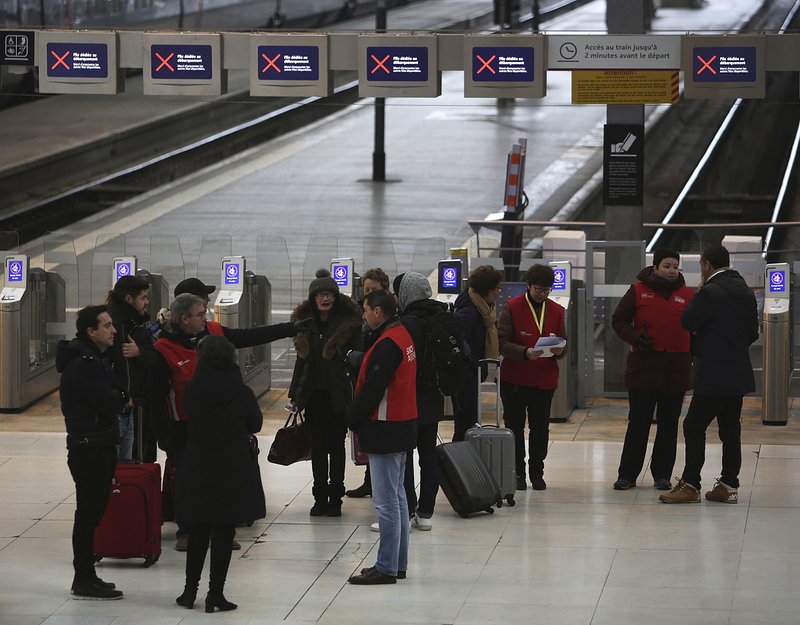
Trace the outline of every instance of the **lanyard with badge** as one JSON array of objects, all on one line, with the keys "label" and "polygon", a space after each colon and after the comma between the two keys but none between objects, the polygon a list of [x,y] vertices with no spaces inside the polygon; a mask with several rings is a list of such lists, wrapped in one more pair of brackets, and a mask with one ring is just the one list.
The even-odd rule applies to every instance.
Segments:
[{"label": "lanyard with badge", "polygon": [[543,331],[544,325],[545,313],[546,299],[542,304],[541,313],[537,319],[537,315],[529,297],[525,297],[526,301],[529,307],[540,336],[545,336]]}]

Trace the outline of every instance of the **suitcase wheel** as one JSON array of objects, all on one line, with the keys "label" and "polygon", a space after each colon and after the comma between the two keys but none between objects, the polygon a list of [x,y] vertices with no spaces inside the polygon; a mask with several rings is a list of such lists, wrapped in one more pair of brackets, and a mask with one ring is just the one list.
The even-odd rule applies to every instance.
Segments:
[{"label": "suitcase wheel", "polygon": [[145,557],[144,562],[144,567],[148,568],[154,564],[158,561],[159,557],[158,555],[150,555]]},{"label": "suitcase wheel", "polygon": [[516,503],[513,495],[510,495],[506,497],[506,499],[507,505],[511,507],[515,506]]},{"label": "suitcase wheel", "polygon": [[490,507],[485,510],[488,514],[492,514],[494,513],[494,509],[491,507]]}]

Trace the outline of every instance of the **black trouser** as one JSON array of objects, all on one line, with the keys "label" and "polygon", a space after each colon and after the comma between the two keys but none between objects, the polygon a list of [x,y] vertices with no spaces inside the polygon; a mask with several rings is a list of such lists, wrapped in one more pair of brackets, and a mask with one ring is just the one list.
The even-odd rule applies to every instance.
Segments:
[{"label": "black trouser", "polygon": [[530,479],[542,477],[549,441],[549,421],[551,404],[555,389],[543,389],[518,385],[501,381],[501,396],[506,427],[513,431],[515,438],[515,456],[517,478],[525,478],[525,456],[524,435],[526,412],[529,426],[529,442],[528,447],[530,456],[528,464]]},{"label": "black trouser", "polygon": [[196,589],[199,583],[207,552],[210,544],[211,552],[209,583],[209,593],[222,595],[232,554],[232,544],[235,533],[235,524],[212,524],[194,521],[191,525],[191,530],[186,561],[186,588],[192,590]]},{"label": "black trouser", "polygon": [[[188,421],[180,421],[172,423],[172,437],[167,455],[168,463],[171,471],[165,467],[162,494],[162,508],[173,511],[174,497],[179,469],[188,440]],[[192,525],[187,521],[176,516],[175,521],[178,527],[176,534],[177,538],[189,535]]]},{"label": "black trouser", "polygon": [[94,566],[94,551],[93,547],[95,530],[102,519],[109,501],[111,486],[116,467],[117,453],[115,446],[78,450],[69,450],[67,463],[75,484],[76,492],[76,507],[72,535],[73,563],[75,574],[74,583],[91,583],[96,577]]},{"label": "black trouser", "polygon": [[479,406],[478,367],[470,369],[461,391],[457,397],[455,408],[454,421],[454,430],[453,441],[463,441],[466,431],[475,425],[479,420]]},{"label": "black trouser", "polygon": [[629,410],[628,423],[618,473],[619,478],[634,482],[641,471],[645,458],[650,428],[655,412],[657,420],[657,427],[650,467],[653,480],[670,479],[674,466],[676,455],[678,422],[685,393],[667,393],[636,391],[629,391]]},{"label": "black trouser", "polygon": [[404,486],[410,514],[419,513],[422,518],[430,518],[434,512],[435,502],[439,487],[438,463],[436,450],[437,442],[438,422],[427,424],[417,424],[417,452],[419,457],[420,475],[420,494],[418,499],[416,495],[413,456],[413,450],[407,452]]},{"label": "black trouser", "polygon": [[331,405],[331,400],[328,392],[315,392],[305,410],[305,417],[308,424],[311,441],[313,485],[314,499],[321,501],[329,498],[335,501],[344,495],[345,455],[345,438],[347,430],[343,414],[334,414]]},{"label": "black trouser", "polygon": [[685,441],[686,464],[683,472],[682,479],[699,489],[701,485],[701,473],[705,458],[705,437],[708,426],[716,417],[718,425],[718,434],[722,444],[722,466],[721,481],[733,488],[739,488],[738,476],[741,466],[741,412],[743,400],[742,396],[715,396],[694,394],[692,398],[683,426]]}]

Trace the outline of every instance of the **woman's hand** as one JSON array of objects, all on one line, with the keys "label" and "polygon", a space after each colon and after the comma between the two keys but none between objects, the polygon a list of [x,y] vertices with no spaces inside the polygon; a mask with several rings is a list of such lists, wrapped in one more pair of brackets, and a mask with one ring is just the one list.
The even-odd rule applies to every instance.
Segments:
[{"label": "woman's hand", "polygon": [[540,350],[535,350],[532,348],[527,348],[525,352],[525,360],[535,360],[541,357],[544,351]]}]

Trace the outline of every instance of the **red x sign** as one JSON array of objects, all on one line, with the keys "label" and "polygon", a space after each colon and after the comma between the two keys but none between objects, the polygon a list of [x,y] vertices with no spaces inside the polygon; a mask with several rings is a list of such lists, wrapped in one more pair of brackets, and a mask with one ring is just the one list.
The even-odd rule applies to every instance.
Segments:
[{"label": "red x sign", "polygon": [[389,59],[391,55],[387,54],[382,60],[378,60],[374,55],[370,55],[372,59],[376,64],[370,73],[373,74],[380,68],[387,74],[391,74],[390,70],[383,64]]},{"label": "red x sign", "polygon": [[262,53],[262,57],[267,63],[265,67],[263,68],[262,73],[265,73],[268,69],[272,68],[279,73],[281,73],[280,68],[274,63],[282,56],[279,52],[274,59],[270,59],[267,55]]},{"label": "red x sign", "polygon": [[711,63],[715,61],[718,55],[715,55],[707,61],[703,59],[700,55],[697,55],[697,59],[702,63],[702,67],[696,72],[696,75],[700,75],[701,73],[707,69],[713,74],[715,75],[718,73],[711,67]]},{"label": "red x sign", "polygon": [[63,65],[65,69],[69,70],[71,69],[64,60],[70,53],[70,51],[64,52],[63,56],[59,56],[55,51],[51,50],[51,53],[56,60],[56,62],[50,67],[51,71],[56,69],[59,65]]},{"label": "red x sign", "polygon": [[496,74],[496,71],[489,64],[496,59],[496,55],[492,55],[488,60],[484,60],[479,54],[475,56],[482,65],[477,71],[476,74],[480,74],[484,69],[488,69],[492,74]]},{"label": "red x sign", "polygon": [[169,54],[166,58],[162,57],[159,53],[154,53],[161,62],[161,64],[156,68],[156,72],[160,71],[165,65],[172,73],[176,70],[171,66],[169,62],[172,58],[174,56],[174,52]]}]

